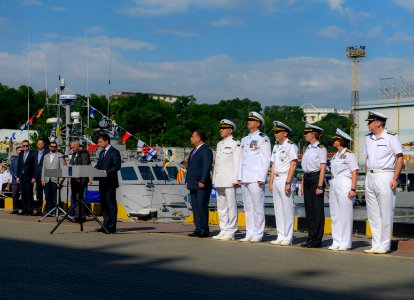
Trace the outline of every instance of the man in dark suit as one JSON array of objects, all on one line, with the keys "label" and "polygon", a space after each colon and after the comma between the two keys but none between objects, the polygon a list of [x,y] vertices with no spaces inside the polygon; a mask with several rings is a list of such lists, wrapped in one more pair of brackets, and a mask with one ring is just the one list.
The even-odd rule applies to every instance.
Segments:
[{"label": "man in dark suit", "polygon": [[[110,138],[108,134],[103,134],[98,137],[98,144],[102,149],[100,153],[98,161],[95,167],[100,170],[105,170],[107,177],[99,178],[99,182],[100,202],[102,214],[104,218],[103,226],[111,233],[116,233],[117,211],[116,190],[119,185],[117,172],[121,169],[121,159],[120,152],[112,146],[110,144]],[[95,231],[106,233],[105,229],[101,228]]]},{"label": "man in dark suit", "polygon": [[35,210],[33,214],[34,215],[40,216],[42,214],[43,198],[44,187],[41,180],[43,164],[44,156],[49,153],[49,149],[45,148],[45,144],[44,140],[40,138],[37,142],[37,151],[36,151],[34,156],[35,158],[35,162],[34,177],[36,181],[36,202],[34,202],[34,206]]},{"label": "man in dark suit", "polygon": [[13,208],[11,214],[17,214],[18,212],[18,201],[20,197],[20,186],[16,181],[18,169],[18,161],[19,155],[22,150],[22,146],[18,146],[17,148],[16,146],[16,156],[12,156],[10,166],[10,171],[12,178],[12,183],[11,181],[12,187]]},{"label": "man in dark suit", "polygon": [[34,175],[35,163],[35,158],[34,151],[30,150],[30,142],[27,140],[22,140],[22,150],[18,157],[18,161],[16,181],[20,186],[21,191],[22,195],[22,211],[18,214],[23,215],[33,215],[33,184],[35,181]]},{"label": "man in dark suit", "polygon": [[188,236],[204,238],[209,236],[208,217],[209,213],[208,208],[209,201],[212,188],[212,183],[210,175],[210,172],[213,160],[213,155],[212,151],[204,142],[206,139],[206,134],[200,130],[194,130],[190,139],[194,148],[191,152],[188,161],[188,167],[186,177],[186,185],[190,192],[194,219],[195,231]]}]

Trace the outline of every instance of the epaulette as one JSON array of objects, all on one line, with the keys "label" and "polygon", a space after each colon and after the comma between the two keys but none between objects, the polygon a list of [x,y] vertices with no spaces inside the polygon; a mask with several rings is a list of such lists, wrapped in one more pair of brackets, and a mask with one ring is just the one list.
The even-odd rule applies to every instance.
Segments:
[{"label": "epaulette", "polygon": [[259,135],[262,137],[265,137],[265,134],[261,132]]},{"label": "epaulette", "polygon": [[346,149],[346,152],[350,153],[354,153],[348,149]]},{"label": "epaulette", "polygon": [[394,136],[395,134],[396,136],[396,132],[387,131],[387,133]]},{"label": "epaulette", "polygon": [[325,146],[321,144],[319,144],[318,147],[321,148],[325,148]]},{"label": "epaulette", "polygon": [[295,143],[290,140],[288,140],[289,145],[290,144],[294,144]]},{"label": "epaulette", "polygon": [[370,132],[368,133],[364,136],[369,136],[373,134]]}]

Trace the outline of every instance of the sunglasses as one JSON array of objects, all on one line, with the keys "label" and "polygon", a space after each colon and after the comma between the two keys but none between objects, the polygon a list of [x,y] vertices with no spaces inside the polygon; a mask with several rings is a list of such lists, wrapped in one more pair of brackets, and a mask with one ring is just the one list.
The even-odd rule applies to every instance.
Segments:
[{"label": "sunglasses", "polygon": [[57,146],[49,146],[49,148],[57,148]]},{"label": "sunglasses", "polygon": [[29,147],[29,145],[22,145],[22,147]]}]

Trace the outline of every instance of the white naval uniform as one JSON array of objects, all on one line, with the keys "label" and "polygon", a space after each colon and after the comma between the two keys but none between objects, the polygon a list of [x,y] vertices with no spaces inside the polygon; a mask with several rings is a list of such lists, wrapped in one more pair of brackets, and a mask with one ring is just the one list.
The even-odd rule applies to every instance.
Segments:
[{"label": "white naval uniform", "polygon": [[240,141],[235,140],[231,134],[230,136],[224,139],[217,144],[217,148],[213,176],[213,184],[217,192],[217,206],[220,223],[220,234],[234,237],[234,235],[237,230],[237,215],[236,190],[233,185],[233,184],[237,183],[237,179],[240,157]]},{"label": "white naval uniform", "polygon": [[345,148],[341,152],[337,152],[331,159],[331,172],[333,176],[330,182],[329,202],[332,225],[332,238],[333,240],[332,247],[343,249],[351,249],[352,245],[353,215],[353,205],[355,201],[355,197],[351,199],[348,198],[348,194],[352,187],[352,172],[359,169],[357,160],[354,154]]},{"label": "white naval uniform", "polygon": [[378,140],[373,133],[366,135],[364,151],[367,157],[366,165],[367,169],[365,188],[365,195],[367,207],[367,213],[372,233],[372,248],[386,251],[390,250],[393,221],[395,206],[396,191],[391,189],[390,185],[393,178],[396,164],[396,155],[402,153],[402,147],[399,137],[394,133],[390,133],[385,129]]},{"label": "white naval uniform", "polygon": [[258,130],[253,133],[250,133],[241,140],[241,153],[238,176],[238,180],[241,180],[246,223],[246,238],[261,240],[263,236],[265,224],[264,204],[265,186],[259,186],[258,181],[265,183],[270,163],[271,147],[269,138]]},{"label": "white naval uniform", "polygon": [[294,184],[294,180],[291,180],[291,192],[286,196],[285,191],[286,181],[291,161],[298,159],[298,147],[288,139],[286,139],[283,144],[276,143],[272,152],[271,161],[273,164],[274,177],[273,182],[273,198],[276,221],[277,233],[277,240],[284,241],[291,243],[293,238],[294,210],[293,196]]}]

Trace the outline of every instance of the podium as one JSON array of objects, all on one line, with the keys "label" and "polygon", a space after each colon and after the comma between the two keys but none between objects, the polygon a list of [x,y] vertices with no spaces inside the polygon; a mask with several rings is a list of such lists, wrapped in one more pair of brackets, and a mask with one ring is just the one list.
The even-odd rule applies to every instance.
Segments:
[{"label": "podium", "polygon": [[[89,165],[69,165],[64,167],[61,169],[45,169],[45,177],[51,177],[70,178],[93,177],[97,178],[108,177],[105,171],[97,169]],[[76,201],[76,202],[52,230],[49,234],[53,234],[56,229],[62,224],[65,219],[67,219],[71,212],[75,210],[78,205],[79,207],[79,213],[78,218],[80,225],[81,231],[83,231],[83,225],[82,208],[85,208],[100,225],[103,230],[107,233],[109,233],[100,220],[93,213],[86,204],[83,198]]]}]

